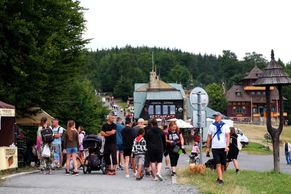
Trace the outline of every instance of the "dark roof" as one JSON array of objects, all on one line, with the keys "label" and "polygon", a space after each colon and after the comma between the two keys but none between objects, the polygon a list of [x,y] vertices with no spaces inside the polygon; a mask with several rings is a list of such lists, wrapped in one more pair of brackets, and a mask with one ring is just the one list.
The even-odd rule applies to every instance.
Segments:
[{"label": "dark roof", "polygon": [[261,75],[263,72],[261,69],[256,66],[244,77],[244,80],[251,79],[258,79]]},{"label": "dark roof", "polygon": [[275,59],[274,58],[274,52],[272,49],[271,54],[271,60],[268,65],[264,70],[261,76],[255,83],[255,85],[264,85],[262,86],[271,85],[289,85],[291,84],[291,80],[286,72],[284,71],[282,66],[276,63]]},{"label": "dark roof", "polygon": [[[266,103],[266,99],[265,95],[257,95],[253,96],[244,90],[244,87],[240,85],[234,85],[227,91],[226,96],[228,102],[248,102],[252,101],[254,103]],[[271,90],[271,99],[274,101],[279,99],[278,96],[278,91],[276,87],[275,86],[273,90]],[[239,92],[242,94],[239,96],[237,96],[236,93]]]},{"label": "dark roof", "polygon": [[15,106],[8,104],[2,101],[0,101],[0,108],[14,109],[15,109]]}]

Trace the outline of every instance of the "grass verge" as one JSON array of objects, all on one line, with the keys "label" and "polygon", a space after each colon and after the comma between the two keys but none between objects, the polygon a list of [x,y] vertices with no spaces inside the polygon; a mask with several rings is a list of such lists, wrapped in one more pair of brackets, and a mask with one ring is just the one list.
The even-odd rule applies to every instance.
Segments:
[{"label": "grass verge", "polygon": [[247,152],[249,154],[263,155],[267,155],[272,154],[272,150],[267,146],[262,145],[262,144],[251,142],[249,144],[242,149],[242,151]]},{"label": "grass verge", "polygon": [[5,180],[2,179],[2,178],[8,175],[10,175],[23,172],[28,172],[32,171],[37,170],[37,168],[29,167],[22,167],[24,168],[11,169],[0,171],[0,182]]},{"label": "grass verge", "polygon": [[201,193],[208,194],[249,194],[256,193],[273,194],[290,193],[291,189],[291,185],[290,183],[291,179],[291,175],[286,174],[282,174],[270,172],[242,171],[238,174],[235,173],[234,170],[228,170],[224,175],[225,185],[216,185],[216,172],[211,170],[207,169],[205,175],[191,175],[188,170],[188,168],[180,168],[177,172],[177,182],[180,184],[188,184],[193,185],[198,188]]}]

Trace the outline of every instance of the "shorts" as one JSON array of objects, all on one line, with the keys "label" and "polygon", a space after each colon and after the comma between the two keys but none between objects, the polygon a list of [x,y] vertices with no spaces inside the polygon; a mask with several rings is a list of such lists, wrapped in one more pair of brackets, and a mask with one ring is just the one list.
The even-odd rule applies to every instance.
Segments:
[{"label": "shorts", "polygon": [[117,151],[123,152],[122,151],[124,150],[123,145],[124,144],[119,144],[115,145],[117,146]]},{"label": "shorts", "polygon": [[230,150],[227,155],[227,161],[229,162],[233,160],[233,159],[237,160],[237,159],[239,152],[240,151]]},{"label": "shorts", "polygon": [[136,165],[139,165],[144,166],[145,159],[145,155],[135,155],[135,159]]},{"label": "shorts", "polygon": [[213,158],[216,164],[226,165],[226,155],[225,148],[215,148],[213,149],[212,150]]},{"label": "shorts", "polygon": [[124,152],[124,156],[131,156],[132,152],[132,149],[124,149],[123,154]]},{"label": "shorts", "polygon": [[156,163],[161,163],[163,158],[163,152],[161,151],[148,151],[149,159],[150,162],[153,163],[158,162]]},{"label": "shorts", "polygon": [[168,150],[165,150],[164,155],[163,153],[164,157],[167,157],[169,154]]},{"label": "shorts", "polygon": [[77,147],[68,147],[70,148],[66,148],[66,153],[69,154],[77,154],[78,152],[78,151]]}]

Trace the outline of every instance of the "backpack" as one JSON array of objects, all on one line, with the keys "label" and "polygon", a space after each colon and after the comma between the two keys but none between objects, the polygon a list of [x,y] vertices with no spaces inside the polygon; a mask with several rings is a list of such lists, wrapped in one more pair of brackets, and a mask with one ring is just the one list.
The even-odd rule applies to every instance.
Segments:
[{"label": "backpack", "polygon": [[41,132],[42,141],[45,143],[51,143],[54,139],[54,137],[53,132],[51,128],[44,128]]}]

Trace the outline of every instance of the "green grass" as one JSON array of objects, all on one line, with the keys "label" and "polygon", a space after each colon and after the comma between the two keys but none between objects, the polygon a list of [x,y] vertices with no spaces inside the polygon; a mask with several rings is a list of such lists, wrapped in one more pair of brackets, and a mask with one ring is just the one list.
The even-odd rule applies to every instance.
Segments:
[{"label": "green grass", "polygon": [[272,150],[269,150],[271,149],[267,146],[264,146],[264,145],[257,143],[251,142],[240,151],[248,152],[246,153],[250,154],[254,154],[265,155],[272,154]]},{"label": "green grass", "polygon": [[228,170],[224,175],[225,185],[216,185],[216,172],[211,170],[207,169],[205,175],[192,175],[188,170],[188,168],[184,168],[182,169],[178,169],[177,174],[177,182],[180,184],[188,184],[196,186],[201,193],[210,194],[261,194],[274,194],[291,193],[291,175],[268,172],[245,171],[243,170],[238,174],[235,173],[234,170]]},{"label": "green grass", "polygon": [[125,102],[121,100],[116,100],[116,104],[122,108],[125,109],[127,106],[127,102]]}]

